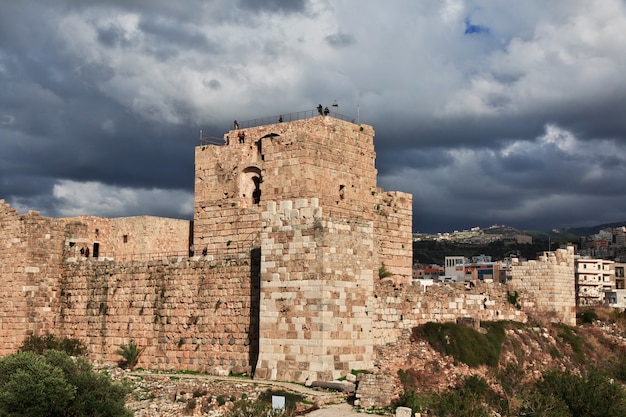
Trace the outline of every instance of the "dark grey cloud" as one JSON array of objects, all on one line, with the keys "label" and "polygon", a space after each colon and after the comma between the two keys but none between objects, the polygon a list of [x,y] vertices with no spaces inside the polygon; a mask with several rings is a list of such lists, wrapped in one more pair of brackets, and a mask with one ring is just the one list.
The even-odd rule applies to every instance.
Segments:
[{"label": "dark grey cloud", "polygon": [[156,21],[152,20],[142,19],[139,24],[138,28],[149,36],[148,43],[155,45],[170,45],[174,47],[179,47],[184,44],[186,48],[201,51],[205,53],[215,53],[220,50],[219,44],[208,39],[206,35],[200,31],[200,28],[192,26],[181,26],[181,22],[169,20],[160,20]]},{"label": "dark grey cloud", "polygon": [[35,209],[49,215],[91,214],[111,216],[149,214],[191,218],[194,150],[201,128],[204,136],[221,137],[233,119],[244,120],[310,109],[338,101],[340,113],[374,127],[379,184],[389,190],[407,191],[414,195],[414,228],[423,231],[441,231],[502,223],[518,227],[552,228],[623,220],[626,209],[626,79],[622,74],[626,64],[626,39],[620,34],[626,23],[626,11],[621,0],[575,0],[565,4],[532,0],[512,6],[501,2],[399,0],[395,6],[356,1],[227,0],[175,2],[167,0],[54,0],[46,1],[0,2],[0,196],[21,210]]},{"label": "dark grey cloud", "polygon": [[118,25],[109,24],[105,27],[97,28],[97,38],[103,46],[111,47],[128,46],[128,42],[125,36],[125,31]]},{"label": "dark grey cloud", "polygon": [[265,12],[274,13],[278,12],[287,13],[302,13],[307,10],[308,0],[239,0],[237,3],[239,8],[256,12]]},{"label": "dark grey cloud", "polygon": [[357,40],[352,35],[340,32],[326,36],[325,40],[329,43],[328,44],[336,48],[340,48],[348,46],[354,44]]}]

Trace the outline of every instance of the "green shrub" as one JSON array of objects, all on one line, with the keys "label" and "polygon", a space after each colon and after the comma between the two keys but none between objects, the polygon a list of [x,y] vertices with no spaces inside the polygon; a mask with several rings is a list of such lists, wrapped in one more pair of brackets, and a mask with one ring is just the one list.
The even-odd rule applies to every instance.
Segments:
[{"label": "green shrub", "polygon": [[394,402],[393,404],[395,408],[400,407],[409,407],[412,411],[412,415],[422,412],[424,410],[425,404],[423,400],[417,395],[415,391],[405,388]]},{"label": "green shrub", "polygon": [[521,306],[518,300],[519,299],[519,295],[517,291],[515,291],[512,293],[507,290],[507,301],[511,304],[517,309],[521,309]]},{"label": "green shrub", "polygon": [[387,277],[392,276],[392,273],[386,269],[386,267],[384,263],[382,263],[378,270],[379,279],[382,279]]},{"label": "green shrub", "polygon": [[42,355],[48,350],[56,350],[65,352],[71,356],[84,356],[87,352],[87,347],[82,340],[65,337],[61,339],[52,334],[48,333],[44,336],[38,336],[32,335],[27,337],[22,343],[19,349],[20,352],[30,351],[40,355]]},{"label": "green shrub", "polygon": [[399,378],[402,385],[405,389],[409,389],[414,390],[418,386],[419,378],[417,373],[413,370],[406,370],[400,369],[396,372]]},{"label": "green shrub", "polygon": [[[570,414],[557,414],[559,415],[570,415],[576,417],[583,417],[590,416],[599,417],[622,416],[626,415],[626,392],[623,386],[615,383],[607,377],[607,375],[596,369],[592,369],[584,375],[580,376],[557,370],[550,370],[543,373],[542,379],[535,384],[534,395],[547,404],[542,411],[540,406],[535,413],[526,415],[549,415],[541,413],[545,408],[553,407],[557,403],[562,410],[564,405]],[[528,403],[542,403],[530,395],[527,399],[525,409],[529,408]]]},{"label": "green shrub", "polygon": [[490,390],[486,381],[478,376],[472,375],[465,378],[459,386],[455,389],[440,393],[431,394],[425,397],[426,399],[425,403],[430,412],[435,415],[441,417],[487,417],[492,415],[491,408],[498,408],[498,396]]},{"label": "green shrub", "polygon": [[556,323],[552,326],[557,329],[558,329],[557,336],[559,338],[564,342],[570,345],[573,352],[580,363],[585,363],[586,361],[583,349],[584,345],[583,340],[577,333],[576,330],[563,324],[558,324]]},{"label": "green shrub", "polygon": [[591,309],[580,312],[578,313],[577,313],[576,317],[579,324],[589,324],[593,323],[594,320],[598,320],[598,315],[595,310]]},{"label": "green shrub", "polygon": [[20,352],[0,358],[0,416],[33,417],[95,416],[102,417],[130,417],[134,414],[125,408],[125,397],[130,391],[128,386],[118,383],[113,383],[106,375],[94,372],[90,364],[82,357],[74,359],[64,352],[52,350],[47,350],[43,356],[30,351]]},{"label": "green shrub", "polygon": [[186,410],[189,411],[195,410],[197,403],[197,402],[196,398],[192,398],[188,400],[185,407]]}]

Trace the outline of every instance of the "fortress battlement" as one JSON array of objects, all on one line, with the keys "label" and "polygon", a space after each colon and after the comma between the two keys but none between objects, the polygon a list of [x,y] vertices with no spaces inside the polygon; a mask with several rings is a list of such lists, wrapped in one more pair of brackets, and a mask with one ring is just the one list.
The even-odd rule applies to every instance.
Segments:
[{"label": "fortress battlement", "polygon": [[[189,369],[217,374],[248,372],[258,378],[298,381],[329,380],[346,375],[352,369],[375,370],[376,347],[395,342],[410,327],[430,320],[445,321],[467,316],[483,319],[526,320],[528,311],[548,311],[555,319],[574,324],[573,251],[557,252],[533,263],[512,263],[509,283],[479,283],[471,288],[460,286],[423,289],[412,282],[412,195],[378,188],[373,128],[326,115],[232,129],[224,134],[223,144],[201,144],[195,148],[194,221],[145,216],[112,219],[89,216],[50,219],[35,212],[21,214],[0,199],[0,355],[14,352],[28,335],[49,332],[86,341],[92,361],[116,363],[118,346],[132,339],[146,349],[139,366],[161,370]],[[508,290],[520,291],[521,310],[507,302]],[[381,279],[378,272],[383,265],[392,277]]]}]

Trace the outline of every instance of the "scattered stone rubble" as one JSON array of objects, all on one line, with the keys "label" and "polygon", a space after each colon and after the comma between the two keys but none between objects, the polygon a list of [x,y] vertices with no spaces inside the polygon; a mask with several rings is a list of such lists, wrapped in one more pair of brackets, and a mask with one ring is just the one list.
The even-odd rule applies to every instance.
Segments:
[{"label": "scattered stone rubble", "polygon": [[126,380],[132,384],[133,390],[127,402],[127,407],[134,411],[134,417],[221,416],[232,407],[234,402],[244,399],[254,401],[263,393],[270,389],[293,392],[303,395],[308,405],[298,411],[304,413],[314,410],[322,406],[346,401],[346,396],[342,393],[325,390],[316,390],[294,384],[277,382],[259,381],[241,378],[178,373],[174,374],[165,374],[146,372],[132,372],[118,368],[107,368],[106,372],[116,381]]}]

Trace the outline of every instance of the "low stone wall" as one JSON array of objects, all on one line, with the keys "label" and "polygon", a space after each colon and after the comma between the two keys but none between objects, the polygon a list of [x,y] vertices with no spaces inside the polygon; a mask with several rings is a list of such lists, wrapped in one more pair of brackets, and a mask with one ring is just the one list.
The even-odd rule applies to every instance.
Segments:
[{"label": "low stone wall", "polygon": [[[453,322],[459,317],[470,317],[483,321],[511,320],[523,322],[527,321],[527,314],[509,302],[507,294],[508,286],[503,284],[491,282],[453,283],[422,287],[417,283],[399,286],[394,285],[389,281],[379,282],[374,291],[373,298],[368,305],[368,315],[373,315],[375,345],[383,345],[395,342],[404,332],[409,331],[414,327],[427,322]],[[532,294],[524,293],[523,297],[528,299],[532,298]]]},{"label": "low stone wall", "polygon": [[358,377],[358,382],[354,405],[367,409],[374,407],[384,407],[390,405],[395,388],[395,378],[391,375],[361,373]]}]

